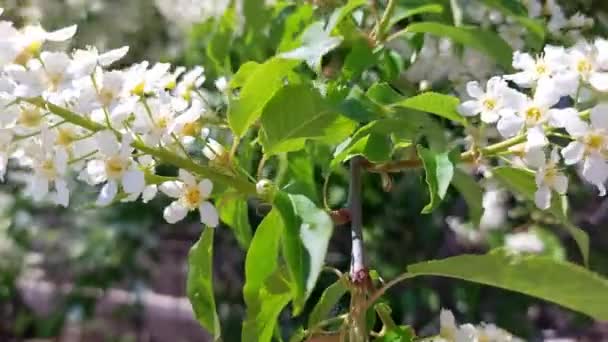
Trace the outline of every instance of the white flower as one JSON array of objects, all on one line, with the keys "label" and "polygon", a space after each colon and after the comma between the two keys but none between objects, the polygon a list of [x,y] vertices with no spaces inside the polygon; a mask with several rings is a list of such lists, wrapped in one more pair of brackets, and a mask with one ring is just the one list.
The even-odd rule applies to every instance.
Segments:
[{"label": "white flower", "polygon": [[601,196],[605,195],[606,189],[604,184],[608,178],[608,165],[604,156],[608,149],[608,103],[600,103],[590,111],[590,125],[574,115],[563,123],[568,133],[576,140],[572,142],[561,151],[566,164],[573,165],[583,161],[583,178],[597,187]]},{"label": "white flower", "polygon": [[28,164],[33,168],[34,174],[29,185],[28,191],[36,201],[39,201],[49,194],[49,188],[52,184],[55,191],[51,193],[51,197],[54,203],[67,207],[69,203],[69,190],[65,179],[68,165],[68,155],[65,149],[61,148],[55,148],[56,136],[44,126],[43,128],[40,137],[26,148],[28,161]]},{"label": "white flower", "polygon": [[215,140],[211,138],[207,138],[207,143],[205,147],[203,148],[202,152],[205,157],[212,161],[215,160],[222,160],[226,155],[226,151],[224,147],[218,142]]},{"label": "white flower", "polygon": [[142,96],[145,94],[149,94],[164,89],[165,85],[163,81],[166,77],[171,65],[167,63],[156,63],[149,70],[148,67],[149,63],[146,61],[131,66],[125,73],[125,95],[133,95]]},{"label": "white flower", "polygon": [[80,93],[75,108],[78,112],[87,113],[91,113],[92,119],[101,123],[105,123],[107,115],[113,125],[120,125],[125,118],[133,111],[138,100],[138,96],[125,94],[126,82],[127,75],[121,71],[117,71],[103,72],[99,67],[91,78],[86,77],[76,82]]},{"label": "white flower", "polygon": [[526,161],[538,169],[535,175],[537,190],[535,194],[535,203],[537,207],[544,210],[549,208],[551,204],[552,191],[556,191],[558,194],[563,195],[566,193],[568,184],[568,178],[559,170],[558,165],[560,158],[559,153],[555,147],[551,152],[550,160],[546,160],[545,155],[543,150],[539,148],[528,151]]},{"label": "white flower", "polygon": [[214,83],[215,87],[221,92],[225,92],[228,88],[229,84],[227,78],[225,77],[219,77]]},{"label": "white flower", "polygon": [[477,342],[479,341],[477,328],[474,325],[470,324],[464,324],[459,327],[459,328],[456,333],[454,340],[454,342]]},{"label": "white flower", "polygon": [[481,114],[481,121],[488,123],[494,123],[500,118],[500,112],[504,107],[504,97],[506,92],[512,91],[507,85],[507,83],[499,77],[492,77],[487,83],[485,93],[480,87],[478,81],[472,81],[467,83],[467,94],[473,98],[473,100],[466,101],[459,105],[458,110],[463,116],[473,116]]},{"label": "white flower", "polygon": [[544,244],[537,234],[533,232],[518,232],[520,233],[508,234],[505,237],[505,248],[512,253],[518,254],[523,253],[532,253],[536,254],[541,253],[544,249]]},{"label": "white flower", "polygon": [[69,71],[77,77],[91,76],[97,66],[106,67],[123,58],[129,50],[128,45],[120,48],[111,50],[101,54],[98,51],[95,47],[88,47],[85,49],[79,49],[74,51],[72,55],[73,63]]},{"label": "white flower", "polygon": [[457,331],[458,330],[455,318],[453,314],[450,310],[441,309],[440,314],[440,336],[445,339],[449,341],[453,341],[455,339]]},{"label": "white flower", "polygon": [[544,53],[535,58],[526,53],[522,53],[518,51],[514,53],[513,60],[513,67],[521,71],[511,75],[506,75],[504,79],[511,80],[522,87],[528,88],[532,87],[540,80],[550,78],[563,71],[566,66],[566,53],[564,48],[547,45],[544,50]]},{"label": "white flower", "polygon": [[189,100],[192,98],[192,91],[196,90],[202,86],[206,79],[204,73],[204,68],[197,66],[190,70],[189,72],[185,73],[181,80],[177,85],[176,90],[176,94],[179,96]]},{"label": "white flower", "polygon": [[219,217],[216,208],[207,200],[212,192],[213,186],[212,182],[208,179],[204,179],[198,182],[193,175],[182,169],[179,169],[179,180],[166,182],[160,185],[160,190],[168,196],[177,199],[164,209],[164,217],[168,223],[172,224],[182,220],[187,214],[190,211],[198,209],[200,214],[200,218],[201,222],[211,227],[216,227],[219,223]]},{"label": "white flower", "polygon": [[191,143],[204,132],[200,119],[206,113],[206,108],[200,100],[194,98],[190,107],[185,111],[176,117],[170,130],[173,133],[177,135],[182,143],[187,144]]},{"label": "white flower", "polygon": [[143,135],[144,142],[150,145],[157,145],[162,142],[166,145],[172,141],[171,130],[175,125],[174,121],[178,111],[183,109],[184,103],[178,99],[170,96],[167,93],[161,92],[158,98],[146,99],[139,103],[135,109],[135,118],[133,122],[133,130],[138,133]]},{"label": "white flower", "polygon": [[38,55],[43,44],[47,41],[52,41],[57,42],[66,41],[73,37],[77,29],[75,25],[61,29],[52,32],[48,32],[38,25],[25,27],[20,31],[11,27],[4,27],[0,31],[0,65],[12,63],[16,64],[25,65],[33,58]]},{"label": "white flower", "polygon": [[559,95],[556,94],[555,85],[549,80],[543,80],[538,84],[533,98],[529,98],[521,93],[513,94],[505,98],[505,105],[506,109],[502,111],[500,120],[498,122],[497,127],[500,133],[504,137],[513,137],[524,129],[527,134],[526,150],[532,148],[545,146],[548,142],[543,129],[543,124],[553,122],[551,115],[550,108],[559,101]]},{"label": "white flower", "polygon": [[102,158],[89,161],[86,171],[89,180],[94,184],[106,183],[103,187],[97,200],[97,204],[102,206],[110,204],[116,196],[118,191],[120,184],[127,195],[136,197],[144,190],[145,184],[144,174],[131,159],[131,154],[133,149],[130,145],[132,141],[132,137],[128,134],[122,135],[122,141],[119,143],[114,134],[110,131],[101,131],[96,134],[96,141]]}]

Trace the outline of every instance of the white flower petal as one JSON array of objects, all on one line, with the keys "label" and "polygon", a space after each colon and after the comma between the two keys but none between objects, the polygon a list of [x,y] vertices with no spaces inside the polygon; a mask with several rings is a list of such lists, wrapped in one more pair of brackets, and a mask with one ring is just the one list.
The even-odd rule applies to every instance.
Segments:
[{"label": "white flower petal", "polygon": [[548,187],[543,185],[539,187],[537,191],[535,193],[535,202],[536,206],[540,209],[545,210],[549,208],[551,203],[551,191]]},{"label": "white flower petal", "polygon": [[69,190],[67,186],[67,182],[62,179],[57,179],[59,180],[55,180],[55,188],[56,192],[54,200],[55,203],[64,207],[67,207],[69,204],[69,200],[70,194]]},{"label": "white flower petal", "polygon": [[516,135],[522,128],[524,124],[524,119],[512,113],[502,114],[502,118],[498,121],[497,128],[502,136],[508,138]]},{"label": "white flower petal", "polygon": [[181,205],[178,201],[175,201],[165,208],[163,212],[163,216],[168,223],[173,224],[185,218],[188,212],[188,209]]},{"label": "white flower petal", "polygon": [[119,150],[119,145],[114,133],[108,130],[98,132],[95,136],[96,142],[97,142],[98,148],[104,155],[110,156],[118,154]]},{"label": "white flower petal", "polygon": [[199,207],[200,216],[201,222],[210,227],[217,227],[219,224],[219,216],[217,211],[215,207],[210,202],[204,201]]},{"label": "white flower petal", "polygon": [[540,148],[547,145],[548,141],[543,130],[541,126],[535,126],[528,129],[527,133],[526,150],[537,148]]},{"label": "white flower petal", "polygon": [[31,186],[30,190],[34,200],[39,201],[41,200],[48,194],[49,190],[49,184],[48,180],[44,177],[37,176],[35,175],[32,180]]},{"label": "white flower petal", "polygon": [[602,72],[597,72],[592,74],[589,78],[589,82],[593,88],[594,88],[599,91],[603,92],[608,91],[608,73]]},{"label": "white flower petal", "polygon": [[548,120],[549,124],[553,127],[558,128],[562,128],[567,125],[568,121],[576,119],[580,120],[578,111],[573,108],[566,108],[562,109],[551,109],[547,112]]},{"label": "white flower petal", "polygon": [[92,185],[98,184],[105,181],[107,178],[105,171],[105,165],[104,161],[100,160],[92,160],[87,163],[86,172],[87,176],[86,178],[90,183]]},{"label": "white flower petal", "polygon": [[602,191],[603,184],[608,178],[608,165],[604,159],[600,156],[595,154],[591,154],[586,158],[584,162],[582,174],[584,179],[593,184],[597,186],[600,191]]},{"label": "white flower petal", "polygon": [[48,32],[46,35],[46,39],[50,41],[59,42],[65,41],[73,37],[75,34],[77,30],[77,25],[73,25],[68,27],[57,30],[52,32]]},{"label": "white flower petal", "polygon": [[115,198],[118,191],[118,186],[116,182],[112,180],[110,180],[103,186],[97,200],[96,204],[99,206],[106,206],[110,204],[114,199]]},{"label": "white flower petal", "polygon": [[139,194],[144,190],[145,186],[145,175],[141,170],[133,169],[125,172],[122,178],[122,185],[125,192],[129,194]]},{"label": "white flower petal", "polygon": [[552,186],[554,190],[558,193],[562,195],[566,193],[567,192],[568,184],[568,179],[564,174],[560,174],[555,176],[554,182]]},{"label": "white flower petal", "polygon": [[200,194],[203,198],[208,198],[210,195],[213,189],[213,183],[208,179],[203,179],[200,183],[199,181],[198,187]]},{"label": "white flower petal", "polygon": [[158,187],[155,185],[148,185],[150,186],[146,186],[142,194],[142,201],[145,203],[147,203],[153,199],[156,195],[158,191]]},{"label": "white flower petal", "polygon": [[183,191],[184,184],[182,182],[178,181],[169,181],[162,183],[159,187],[160,191],[167,195],[168,196],[174,198],[179,198],[181,195]]},{"label": "white flower petal", "polygon": [[468,95],[472,97],[477,99],[483,96],[484,92],[477,81],[469,81],[466,85],[466,87]]},{"label": "white flower petal", "polygon": [[573,165],[579,162],[583,159],[585,148],[584,144],[577,141],[574,141],[564,148],[563,148],[561,152],[564,159],[564,162],[568,165]]},{"label": "white flower petal", "polygon": [[498,121],[500,117],[499,113],[497,111],[493,110],[494,111],[482,111],[480,117],[483,122],[490,124],[494,123]]},{"label": "white flower petal", "polygon": [[590,114],[590,119],[592,127],[597,129],[598,128],[608,130],[608,103],[600,103],[592,108]]},{"label": "white flower petal", "polygon": [[462,115],[465,116],[474,116],[478,114],[482,109],[482,107],[477,100],[470,100],[464,102],[457,107],[458,112]]},{"label": "white flower petal", "polygon": [[545,165],[545,154],[543,149],[541,148],[532,148],[527,151],[526,152],[524,158],[524,162],[529,166],[533,168],[539,168]]},{"label": "white flower petal", "polygon": [[129,50],[129,46],[125,46],[120,48],[111,50],[107,52],[100,55],[99,58],[99,64],[103,66],[108,66],[121,59],[127,54]]},{"label": "white flower petal", "polygon": [[193,186],[197,184],[196,179],[192,174],[187,171],[183,169],[179,169],[178,174],[178,178],[184,182],[185,184],[189,186]]}]

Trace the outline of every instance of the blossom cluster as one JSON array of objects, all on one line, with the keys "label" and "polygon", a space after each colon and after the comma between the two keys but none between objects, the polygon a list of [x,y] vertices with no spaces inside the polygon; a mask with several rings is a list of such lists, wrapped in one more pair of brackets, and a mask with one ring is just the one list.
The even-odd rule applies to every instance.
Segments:
[{"label": "blossom cluster", "polygon": [[[470,80],[485,80],[498,72],[499,68],[491,58],[469,47],[460,47],[450,39],[443,37],[439,38],[426,33],[421,49],[412,55],[413,62],[406,72],[406,76],[409,81],[419,83],[421,88],[425,88],[447,80],[453,85],[458,93],[463,93],[463,85]],[[528,18],[536,20],[541,19],[546,20],[550,37],[554,40],[562,42],[578,41],[583,39],[583,33],[594,25],[594,19],[586,16],[578,12],[569,17],[560,5],[554,0],[550,0],[542,2],[538,0],[527,0],[526,3]],[[528,31],[519,21],[495,8],[488,6],[480,0],[465,1],[465,20],[480,27],[498,32],[499,36],[515,50],[522,50],[526,48],[526,38]]]},{"label": "blossom cluster", "polygon": [[[571,47],[546,46],[542,54],[535,56],[525,53],[515,52],[512,67],[518,71],[514,74],[491,78],[483,89],[475,80],[467,84],[467,91],[471,99],[464,102],[458,108],[461,114],[467,117],[478,116],[482,124],[495,124],[501,137],[507,139],[521,139],[523,143],[510,147],[510,153],[518,158],[528,168],[535,170],[537,190],[535,196],[535,204],[542,209],[549,208],[553,191],[563,196],[567,191],[568,179],[563,170],[566,165],[580,165],[581,175],[584,180],[596,186],[602,196],[606,194],[605,183],[608,178],[607,150],[608,146],[608,105],[601,97],[608,89],[608,40],[598,39],[592,43],[582,41]],[[552,143],[549,138],[554,136],[567,140],[567,144]]]},{"label": "blossom cluster", "polygon": [[[100,188],[97,205],[104,206],[116,201],[134,201],[140,198],[145,202],[154,198],[159,190],[175,200],[163,212],[167,222],[174,223],[184,218],[189,211],[198,210],[202,222],[210,226],[218,225],[218,213],[209,200],[214,185],[207,179],[199,179],[187,170],[180,169],[178,178],[164,177],[162,182],[147,181],[154,175],[157,159],[150,153],[135,149],[135,145],[169,152],[184,158],[189,158],[188,149],[195,141],[207,141],[208,130],[203,125],[203,117],[209,115],[205,95],[200,89],[205,79],[203,67],[196,67],[191,70],[162,63],[151,65],[145,61],[121,70],[111,69],[111,65],[126,55],[127,47],[100,53],[94,48],[75,50],[70,53],[44,50],[47,42],[66,42],[75,35],[77,28],[72,26],[50,32],[37,25],[31,25],[18,29],[10,21],[0,21],[0,105],[3,111],[0,121],[0,176],[4,178],[9,159],[33,171],[26,191],[36,200],[47,199],[66,207],[70,199],[70,185],[75,179]],[[204,154],[212,159],[224,152],[220,144],[214,142],[205,148]]]},{"label": "blossom cluster", "polygon": [[518,342],[522,340],[514,336],[508,332],[492,324],[481,323],[483,324],[476,326],[470,323],[458,325],[452,312],[448,310],[442,309],[440,313],[440,335],[437,341],[456,342],[486,341],[505,342]]}]

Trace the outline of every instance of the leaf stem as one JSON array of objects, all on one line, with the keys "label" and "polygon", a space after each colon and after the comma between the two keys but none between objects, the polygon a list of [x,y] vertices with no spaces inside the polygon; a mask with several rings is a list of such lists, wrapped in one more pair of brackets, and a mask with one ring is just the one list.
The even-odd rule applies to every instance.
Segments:
[{"label": "leaf stem", "polygon": [[[513,146],[525,142],[527,136],[523,135],[519,135],[514,137],[486,147],[484,148],[467,151],[460,154],[460,162],[474,162],[478,156],[487,156],[485,157],[496,156]],[[416,157],[415,159],[399,160],[378,164],[374,164],[364,160],[363,164],[365,169],[370,172],[377,173],[396,173],[408,169],[418,168],[422,166],[422,161]]]},{"label": "leaf stem", "polygon": [[387,35],[387,32],[389,28],[390,19],[395,11],[397,3],[397,0],[389,0],[389,1],[381,19],[377,26],[376,35],[376,40],[379,42],[383,42]]},{"label": "leaf stem", "polygon": [[[232,187],[236,189],[245,195],[256,195],[255,185],[246,179],[223,173],[197,163],[190,159],[182,157],[162,147],[152,147],[145,144],[142,141],[136,140],[131,144],[135,149],[148,154],[154,157],[160,161],[189,171],[202,177],[216,181]],[[108,129],[107,127],[78,114],[67,109],[47,102],[41,98],[29,98],[24,101],[42,108],[46,108],[54,114],[71,123],[89,130],[93,132],[96,132]]]},{"label": "leaf stem", "polygon": [[368,300],[364,308],[368,308],[372,305],[389,289],[399,283],[403,281],[414,277],[416,275],[413,275],[409,273],[405,273],[390,281],[382,287],[375,292],[373,294]]}]

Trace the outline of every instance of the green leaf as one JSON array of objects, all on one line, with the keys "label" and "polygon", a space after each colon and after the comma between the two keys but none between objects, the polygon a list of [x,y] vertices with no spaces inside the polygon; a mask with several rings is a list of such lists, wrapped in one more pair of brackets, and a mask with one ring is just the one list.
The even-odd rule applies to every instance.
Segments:
[{"label": "green leaf", "polygon": [[327,27],[327,31],[330,32],[339,24],[350,15],[351,15],[353,11],[362,6],[366,5],[366,0],[349,0],[345,5],[338,8],[333,12],[328,23]]},{"label": "green leaf", "polygon": [[450,38],[456,42],[477,50],[495,59],[498,64],[505,68],[510,69],[511,67],[513,51],[509,45],[496,33],[475,27],[455,27],[435,22],[421,22],[409,25],[404,31],[414,33],[427,33],[438,36]]},{"label": "green leaf", "polygon": [[305,61],[313,70],[320,71],[322,57],[340,45],[342,41],[342,37],[337,37],[331,36],[331,32],[325,30],[325,25],[323,21],[317,21],[310,25],[302,35],[301,40],[303,45],[293,50],[283,53],[279,55],[281,58]]},{"label": "green leaf", "polygon": [[426,275],[450,277],[501,288],[522,293],[559,304],[565,307],[585,314],[599,320],[608,320],[608,280],[584,268],[571,263],[557,261],[551,258],[540,256],[510,256],[500,249],[485,255],[463,255],[436,261],[432,261],[415,264],[408,267],[408,272],[413,276],[422,276]]},{"label": "green leaf", "polygon": [[416,336],[413,329],[408,326],[397,326],[387,330],[384,335],[373,341],[377,342],[413,342]]},{"label": "green leaf", "polygon": [[234,196],[234,194],[229,193],[218,201],[219,216],[224,223],[233,229],[236,238],[242,248],[247,249],[251,241],[252,235],[252,229],[249,220],[248,207],[246,199]]},{"label": "green leaf", "polygon": [[356,156],[363,156],[368,160],[372,162],[383,162],[390,159],[392,145],[389,136],[374,133],[370,133],[353,141],[353,139],[349,138],[343,144],[347,145],[344,149],[338,148],[330,165],[330,168],[334,169],[342,163]]},{"label": "green leaf", "polygon": [[217,25],[216,29],[211,38],[207,51],[209,58],[214,62],[217,69],[227,72],[231,72],[229,58],[228,59],[234,33],[236,17],[235,6],[230,6],[224,13]]},{"label": "green leaf", "polygon": [[394,89],[386,82],[379,82],[381,83],[376,83],[371,86],[365,94],[373,101],[380,105],[390,105],[397,102],[403,100],[403,96]]},{"label": "green leaf", "polygon": [[277,49],[277,52],[284,52],[296,48],[299,43],[297,38],[300,33],[312,22],[314,10],[312,5],[306,3],[296,6],[293,13],[288,16],[285,21],[280,43]]},{"label": "green leaf", "polygon": [[458,98],[452,96],[431,92],[427,92],[422,94],[409,98],[393,104],[393,106],[406,108],[430,113],[462,124],[466,123],[465,119],[458,113],[457,108],[460,102]]},{"label": "green leaf", "polygon": [[469,210],[469,218],[477,228],[479,227],[480,221],[483,214],[483,209],[482,205],[483,197],[483,192],[477,181],[470,175],[457,168],[456,167],[452,181],[453,186],[458,190],[466,202]]},{"label": "green leaf", "polygon": [[253,238],[245,260],[245,276],[246,280],[243,290],[245,302],[247,306],[246,320],[243,324],[242,341],[251,340],[266,342],[270,342],[277,322],[278,315],[292,298],[292,292],[286,279],[287,274],[278,264],[281,238],[284,230],[284,224],[278,209],[273,209],[259,225]]},{"label": "green leaf", "polygon": [[390,137],[393,134],[398,133],[401,141],[407,137],[414,138],[421,127],[421,123],[408,120],[394,119],[382,119],[372,122],[362,127],[351,137],[338,146],[330,165],[330,169],[335,169],[342,163],[357,155],[361,155],[370,161],[375,162],[383,162],[389,160],[392,151]]},{"label": "green leaf", "polygon": [[213,290],[213,270],[213,250],[214,228],[205,228],[199,241],[194,244],[189,253],[188,258],[187,293],[189,299],[192,305],[195,316],[200,324],[214,336],[214,341],[221,341],[221,331],[219,319],[217,314]]},{"label": "green leaf", "polygon": [[[534,177],[534,173],[530,170],[508,167],[499,167],[492,170],[493,175],[510,190],[520,195],[529,201],[534,201],[534,195],[537,188]],[[556,219],[560,220],[564,227],[571,235],[576,242],[586,266],[588,264],[589,254],[589,238],[586,232],[575,226],[569,221],[567,215],[564,210],[564,203],[562,198],[556,194],[553,195],[551,207],[548,210]]]},{"label": "green leaf", "polygon": [[261,142],[267,155],[293,151],[303,148],[304,142],[308,139],[332,140],[341,139],[354,130],[354,123],[346,118],[339,115],[319,93],[315,88],[306,84],[284,86],[279,90],[273,99],[268,103],[263,112],[261,120],[263,129],[261,133]]},{"label": "green leaf", "polygon": [[247,71],[242,74],[248,76],[242,86],[239,98],[231,101],[228,113],[228,121],[233,133],[241,137],[245,134],[247,130],[260,116],[264,107],[275,94],[280,89],[284,86],[284,80],[288,74],[299,62],[277,58],[273,58],[256,67],[251,64],[245,64]]},{"label": "green leaf", "polygon": [[376,64],[377,60],[372,48],[367,40],[364,39],[360,39],[353,42],[351,50],[346,57],[342,70],[342,77],[346,80],[352,81],[360,77],[365,70]]},{"label": "green leaf", "polygon": [[389,27],[393,26],[402,20],[416,15],[423,14],[441,14],[443,11],[443,7],[439,4],[429,4],[410,8],[406,8],[398,7],[395,11],[389,22]]},{"label": "green leaf", "polygon": [[348,290],[345,279],[341,278],[325,289],[319,300],[310,313],[308,321],[308,328],[311,329],[315,328],[318,323],[328,318],[332,310],[343,296],[345,295]]},{"label": "green leaf", "polygon": [[256,62],[250,61],[242,64],[237,72],[232,78],[229,83],[230,89],[237,89],[243,87],[248,79],[250,79],[253,74],[261,64]]},{"label": "green leaf", "polygon": [[449,152],[439,153],[432,152],[432,151],[421,146],[418,146],[418,154],[423,163],[426,176],[426,182],[429,189],[430,201],[423,209],[422,213],[430,213],[439,205],[440,201],[444,198],[454,174],[454,167],[450,159]]},{"label": "green leaf", "polygon": [[269,16],[269,12],[265,4],[265,0],[247,0],[242,3],[246,29],[249,31],[262,31],[267,22],[270,18]]},{"label": "green leaf", "polygon": [[288,158],[287,169],[289,178],[289,182],[284,189],[287,192],[295,194],[302,194],[309,198],[314,202],[318,202],[319,198],[318,199],[317,183],[315,179],[315,165],[314,161],[306,151],[299,151],[297,152],[292,152],[288,154]]},{"label": "green leaf", "polygon": [[294,292],[294,314],[299,313],[313,289],[324,264],[327,249],[333,230],[333,222],[325,211],[316,207],[314,203],[304,196],[280,193],[275,198],[274,204],[281,214],[285,229],[283,240],[283,253],[291,276]]}]

